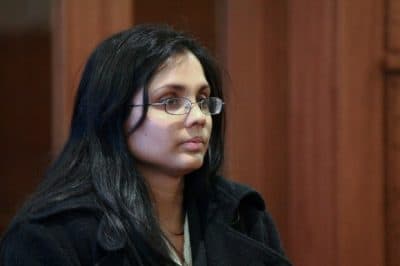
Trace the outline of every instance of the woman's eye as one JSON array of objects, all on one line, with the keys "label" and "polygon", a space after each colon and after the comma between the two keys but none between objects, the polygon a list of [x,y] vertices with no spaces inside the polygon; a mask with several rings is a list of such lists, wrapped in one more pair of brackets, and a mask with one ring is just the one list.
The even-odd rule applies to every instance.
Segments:
[{"label": "woman's eye", "polygon": [[170,111],[173,111],[178,110],[184,105],[184,101],[183,98],[168,98],[164,103],[166,104],[166,108]]},{"label": "woman's eye", "polygon": [[201,101],[205,99],[210,98],[206,95],[201,95],[203,96],[199,96],[197,99],[197,101]]},{"label": "woman's eye", "polygon": [[164,103],[169,102],[167,101],[171,98],[163,98],[158,101],[160,103]]},{"label": "woman's eye", "polygon": [[161,97],[158,101],[158,102],[163,103],[167,103],[172,100],[176,98],[175,96],[163,96],[165,97]]},{"label": "woman's eye", "polygon": [[170,105],[177,105],[180,101],[180,99],[178,98],[169,98],[164,102]]}]

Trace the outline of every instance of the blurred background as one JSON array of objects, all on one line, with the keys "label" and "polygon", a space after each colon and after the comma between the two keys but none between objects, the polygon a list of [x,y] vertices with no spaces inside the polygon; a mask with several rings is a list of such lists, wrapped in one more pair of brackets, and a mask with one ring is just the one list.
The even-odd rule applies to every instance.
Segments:
[{"label": "blurred background", "polygon": [[224,72],[228,118],[225,175],[254,187],[261,192],[278,226],[286,250],[295,266],[400,266],[400,2],[395,0],[206,0],[199,1],[179,0],[85,0],[1,0],[0,5],[0,123],[0,179],[0,233],[4,230],[15,212],[40,180],[47,166],[63,144],[67,136],[75,91],[88,54],[100,41],[112,33],[141,23],[162,22],[193,33],[217,58]]}]

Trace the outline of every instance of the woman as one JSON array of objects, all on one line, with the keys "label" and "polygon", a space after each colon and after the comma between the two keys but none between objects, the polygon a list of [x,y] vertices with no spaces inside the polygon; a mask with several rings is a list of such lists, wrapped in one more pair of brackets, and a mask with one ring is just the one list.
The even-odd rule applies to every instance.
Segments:
[{"label": "woman", "polygon": [[44,181],[12,222],[1,243],[1,263],[6,266],[23,265],[258,265],[290,265],[283,253],[276,230],[259,194],[247,187],[228,181],[217,175],[223,159],[224,114],[222,89],[218,69],[206,50],[190,37],[165,26],[143,25],[117,34],[101,43],[88,60],[78,89],[69,138],[62,152],[49,170]]}]

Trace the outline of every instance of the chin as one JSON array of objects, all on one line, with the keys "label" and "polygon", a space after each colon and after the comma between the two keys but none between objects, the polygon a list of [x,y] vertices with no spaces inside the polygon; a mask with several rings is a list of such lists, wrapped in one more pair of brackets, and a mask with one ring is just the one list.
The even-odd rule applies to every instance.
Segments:
[{"label": "chin", "polygon": [[202,167],[204,159],[203,160],[203,156],[191,156],[188,158],[184,158],[180,163],[182,167],[182,169],[185,169],[186,174],[196,170]]}]

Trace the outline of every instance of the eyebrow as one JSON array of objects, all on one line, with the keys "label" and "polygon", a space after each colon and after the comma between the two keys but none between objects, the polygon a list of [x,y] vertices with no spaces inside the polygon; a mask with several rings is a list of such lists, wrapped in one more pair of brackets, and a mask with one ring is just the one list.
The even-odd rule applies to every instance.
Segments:
[{"label": "eyebrow", "polygon": [[[185,86],[181,84],[173,83],[169,83],[171,84],[166,84],[162,86],[158,87],[153,90],[153,93],[155,93],[162,89],[167,88],[172,89],[178,91],[184,91],[186,87],[187,86]],[[210,91],[210,86],[206,83],[204,83],[199,86],[198,87],[198,91],[203,91],[201,90],[209,89]]]}]

